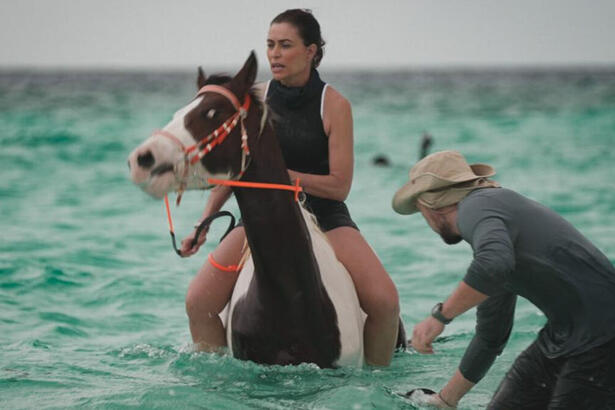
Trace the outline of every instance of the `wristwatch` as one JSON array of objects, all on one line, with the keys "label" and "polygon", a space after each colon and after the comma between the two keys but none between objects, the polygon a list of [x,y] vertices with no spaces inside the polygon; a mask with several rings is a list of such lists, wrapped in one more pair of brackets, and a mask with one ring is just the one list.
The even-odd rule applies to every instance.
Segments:
[{"label": "wristwatch", "polygon": [[442,313],[443,303],[438,303],[432,308],[431,312],[431,316],[433,317],[442,323],[446,325],[452,322],[453,318],[446,318]]}]

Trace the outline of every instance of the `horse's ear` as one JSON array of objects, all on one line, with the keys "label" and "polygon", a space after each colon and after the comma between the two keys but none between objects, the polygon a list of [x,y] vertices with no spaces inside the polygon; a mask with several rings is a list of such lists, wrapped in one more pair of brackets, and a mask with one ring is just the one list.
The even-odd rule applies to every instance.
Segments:
[{"label": "horse's ear", "polygon": [[233,79],[231,83],[231,89],[235,92],[238,97],[242,98],[249,90],[253,85],[256,78],[257,70],[257,63],[256,56],[254,51],[252,51],[241,69]]},{"label": "horse's ear", "polygon": [[197,87],[199,89],[200,89],[205,85],[207,77],[206,76],[200,65],[198,68]]}]

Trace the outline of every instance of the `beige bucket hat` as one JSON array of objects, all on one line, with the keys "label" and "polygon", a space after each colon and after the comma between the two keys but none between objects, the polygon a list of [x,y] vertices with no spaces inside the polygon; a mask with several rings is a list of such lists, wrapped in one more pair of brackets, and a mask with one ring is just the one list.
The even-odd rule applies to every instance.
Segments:
[{"label": "beige bucket hat", "polygon": [[[417,201],[423,193],[438,191],[458,190],[462,195],[456,195],[460,200],[472,190],[491,186],[499,186],[494,182],[485,180],[489,177],[495,175],[495,169],[489,165],[480,163],[469,165],[461,154],[456,151],[449,150],[434,153],[427,156],[415,164],[409,172],[409,181],[397,191],[393,198],[392,205],[396,212],[402,214],[412,214],[418,212]],[[475,180],[475,184],[463,184]],[[456,188],[457,184],[462,184],[463,188]],[[450,203],[451,196],[449,194],[448,199]]]}]

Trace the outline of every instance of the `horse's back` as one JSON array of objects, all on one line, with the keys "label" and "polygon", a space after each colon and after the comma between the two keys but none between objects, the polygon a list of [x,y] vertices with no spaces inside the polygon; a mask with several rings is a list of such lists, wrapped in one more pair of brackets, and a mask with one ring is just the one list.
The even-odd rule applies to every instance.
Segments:
[{"label": "horse's back", "polygon": [[[360,366],[363,362],[363,330],[365,315],[360,307],[358,297],[351,278],[344,266],[338,261],[332,248],[326,237],[320,230],[314,221],[312,215],[302,209],[304,218],[309,229],[312,241],[312,247],[318,263],[323,285],[335,309],[337,316],[337,325],[339,329],[341,348],[340,356],[336,361],[335,365],[346,366]],[[232,343],[232,322],[233,312],[237,302],[245,296],[251,283],[254,271],[254,265],[250,256],[244,265],[236,283],[226,315],[221,315],[223,321],[225,321],[227,341],[231,354],[233,354]]]}]

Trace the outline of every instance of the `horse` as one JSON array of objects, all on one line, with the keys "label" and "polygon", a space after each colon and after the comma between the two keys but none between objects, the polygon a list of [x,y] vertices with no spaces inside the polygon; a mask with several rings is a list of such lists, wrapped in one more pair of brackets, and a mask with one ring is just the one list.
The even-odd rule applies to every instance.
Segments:
[{"label": "horse", "polygon": [[[172,120],[160,131],[154,133],[130,154],[129,163],[132,181],[150,195],[159,198],[174,190],[207,189],[217,184],[236,184],[232,188],[238,204],[246,234],[250,255],[241,270],[230,301],[220,316],[225,326],[228,349],[234,357],[264,364],[292,365],[311,362],[323,368],[351,365],[360,367],[363,362],[363,328],[365,319],[350,275],[336,257],[324,234],[319,229],[314,218],[298,201],[300,185],[292,185],[270,119],[271,115],[265,103],[260,101],[253,87],[257,71],[256,57],[253,51],[235,77],[215,76],[207,78],[199,66],[197,84],[199,91],[193,100],[175,113]],[[406,340],[401,326],[399,341]]]}]

